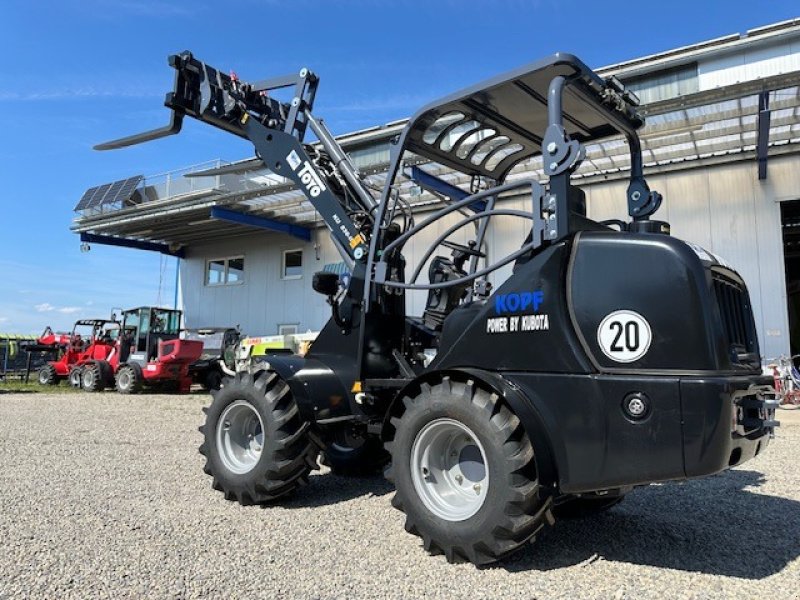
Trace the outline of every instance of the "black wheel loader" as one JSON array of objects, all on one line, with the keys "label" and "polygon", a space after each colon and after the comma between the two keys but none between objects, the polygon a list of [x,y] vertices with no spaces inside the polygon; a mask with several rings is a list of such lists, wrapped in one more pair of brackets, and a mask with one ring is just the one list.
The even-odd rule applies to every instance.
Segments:
[{"label": "black wheel loader", "polygon": [[[608,509],[639,485],[711,475],[751,459],[765,449],[774,433],[775,394],[762,374],[755,323],[745,282],[736,271],[709,252],[671,237],[669,223],[651,219],[663,199],[645,183],[638,130],[643,124],[636,97],[615,78],[602,79],[574,56],[560,53],[451,95],[420,109],[392,143],[386,181],[378,197],[312,109],[319,79],[312,71],[250,83],[212,68],[186,52],[168,59],[175,70],[174,90],[165,99],[173,119],[167,127],[98,146],[99,150],[117,148],[177,133],[186,115],[251,141],[264,166],[300,188],[321,216],[352,275],[346,284],[335,274],[318,272],[312,286],[330,302],[332,316],[306,356],[273,356],[258,368],[225,381],[207,410],[200,451],[214,488],[240,504],[268,503],[297,490],[317,467],[320,452],[335,471],[364,472],[383,468],[397,489],[392,504],[406,514],[406,530],[422,538],[425,549],[456,561],[490,564],[519,548],[557,518]],[[627,196],[629,219],[600,223],[587,218],[585,193],[571,181],[589,142],[620,135],[629,146],[631,165]],[[524,224],[514,250],[495,257],[486,244],[488,234],[511,235],[495,223],[510,219]],[[437,201],[411,211],[408,181],[430,192]],[[406,314],[406,296],[415,290],[428,295],[423,314]],[[541,159],[544,183],[514,167]],[[271,95],[278,88],[290,88],[292,99],[283,103]],[[446,172],[460,176],[458,185],[439,176]],[[403,255],[416,239],[414,261]],[[304,143],[309,128],[318,142]]]}]

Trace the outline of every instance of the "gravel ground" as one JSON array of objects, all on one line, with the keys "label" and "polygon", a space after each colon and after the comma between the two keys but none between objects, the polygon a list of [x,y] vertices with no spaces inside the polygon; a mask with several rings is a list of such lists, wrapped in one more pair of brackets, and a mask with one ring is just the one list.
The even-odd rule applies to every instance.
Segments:
[{"label": "gravel ground", "polygon": [[620,505],[602,516],[560,523],[512,558],[490,569],[447,564],[443,557],[429,557],[416,538],[404,532],[402,515],[390,507],[391,489],[381,478],[343,479],[322,471],[296,496],[270,508],[239,507],[212,490],[197,449],[205,395],[125,397],[110,393],[101,395],[7,394],[0,396],[0,598],[35,597],[111,597],[420,598],[424,597],[485,598],[800,598],[800,411],[779,413],[784,425],[766,453],[742,467],[716,477],[680,484],[659,485],[635,491]]}]

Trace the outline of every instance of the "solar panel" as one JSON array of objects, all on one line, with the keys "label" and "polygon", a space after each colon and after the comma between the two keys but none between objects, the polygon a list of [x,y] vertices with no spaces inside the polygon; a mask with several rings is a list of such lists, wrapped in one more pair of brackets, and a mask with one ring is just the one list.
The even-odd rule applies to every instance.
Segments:
[{"label": "solar panel", "polygon": [[142,174],[137,176],[90,188],[85,192],[76,206],[73,211],[82,211],[90,209],[96,209],[110,204],[123,203],[130,200],[139,185],[144,178]]},{"label": "solar panel", "polygon": [[95,192],[97,191],[98,187],[92,187],[87,190],[83,195],[78,203],[73,210],[78,211],[85,209]]}]

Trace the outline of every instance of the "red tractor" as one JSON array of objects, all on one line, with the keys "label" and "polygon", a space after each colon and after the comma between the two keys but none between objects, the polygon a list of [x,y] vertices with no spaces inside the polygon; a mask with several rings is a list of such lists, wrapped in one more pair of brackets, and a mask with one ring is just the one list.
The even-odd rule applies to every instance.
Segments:
[{"label": "red tractor", "polygon": [[85,365],[97,360],[106,360],[114,350],[115,341],[119,334],[120,324],[114,319],[83,319],[76,322],[70,335],[55,333],[48,326],[36,342],[36,348],[46,347],[61,351],[59,358],[44,365],[38,372],[38,382],[43,385],[57,385],[62,379],[68,379],[72,385],[77,387],[81,385],[81,373]]},{"label": "red tractor", "polygon": [[107,358],[95,360],[83,367],[81,380],[83,389],[87,391],[99,391],[114,384],[118,392],[128,394],[139,392],[144,386],[185,393],[189,391],[192,381],[189,372],[189,365],[201,358],[203,342],[179,339],[181,316],[181,311],[151,307],[140,307],[122,312],[122,329],[113,351]]}]

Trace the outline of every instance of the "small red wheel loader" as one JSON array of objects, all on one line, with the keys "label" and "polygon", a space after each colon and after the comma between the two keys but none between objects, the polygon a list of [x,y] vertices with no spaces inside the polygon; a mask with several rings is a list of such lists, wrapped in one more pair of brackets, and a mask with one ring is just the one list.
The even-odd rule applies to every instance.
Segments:
[{"label": "small red wheel loader", "polygon": [[98,360],[106,360],[113,350],[115,341],[119,333],[119,323],[113,319],[81,319],[76,322],[70,334],[55,334],[49,326],[37,340],[36,348],[50,347],[63,350],[58,360],[50,361],[39,370],[37,379],[41,385],[57,385],[61,380],[68,379],[72,385],[77,387],[81,385],[81,371],[85,365]]},{"label": "small red wheel loader", "polygon": [[189,372],[189,366],[200,358],[203,346],[202,342],[179,339],[182,311],[152,307],[139,307],[122,312],[121,332],[111,353],[105,358],[93,361],[82,368],[81,383],[85,391],[100,391],[108,387],[115,386],[118,392],[125,394],[137,393],[145,387],[166,391],[189,392],[192,381]]}]

